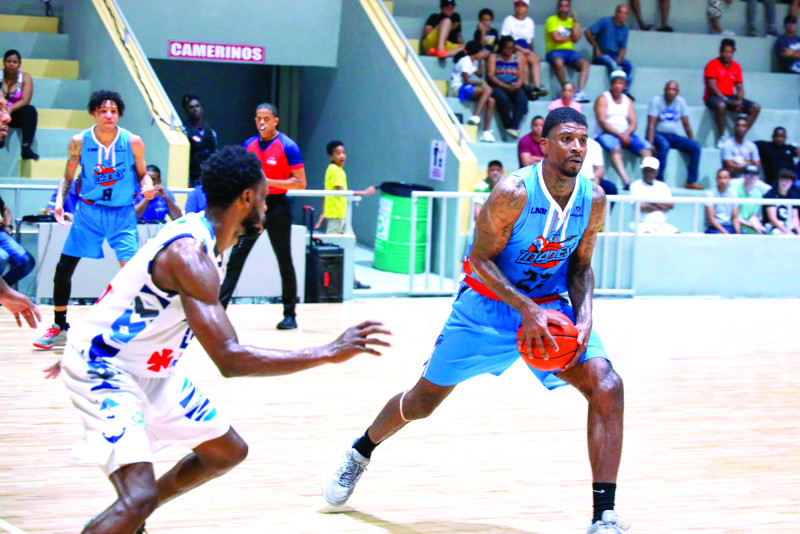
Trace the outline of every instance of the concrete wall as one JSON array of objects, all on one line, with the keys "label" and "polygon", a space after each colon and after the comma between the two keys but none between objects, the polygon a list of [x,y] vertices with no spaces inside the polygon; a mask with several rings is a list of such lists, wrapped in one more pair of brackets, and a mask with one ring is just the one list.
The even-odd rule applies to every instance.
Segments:
[{"label": "concrete wall", "polygon": [[[262,0],[255,2],[244,0],[172,0],[165,2],[134,0],[117,0],[148,58],[168,59],[168,41],[173,40],[210,43],[261,46],[265,49],[265,64],[284,65],[334,66],[336,62],[342,4],[342,0]],[[232,97],[236,89],[230,86]]]},{"label": "concrete wall", "polygon": [[[343,30],[340,34],[337,68],[302,68],[300,76],[300,132],[298,138],[305,162],[309,189],[324,189],[324,173],[329,162],[325,148],[328,141],[338,138],[345,143],[349,155],[345,168],[350,189],[360,189],[387,181],[399,181],[429,185],[438,190],[458,191],[457,160],[449,151],[445,166],[446,174],[443,183],[428,180],[431,139],[442,139],[395,63],[358,1],[350,0],[342,5]],[[373,245],[379,195],[364,198],[353,214],[353,226],[359,242]]]},{"label": "concrete wall", "polygon": [[69,42],[72,56],[80,61],[80,78],[90,81],[91,90],[108,89],[119,92],[123,97],[126,107],[125,112],[119,123],[123,127],[142,137],[146,146],[146,162],[158,162],[164,174],[163,179],[167,181],[168,142],[159,128],[153,121],[148,103],[133,78],[129,73],[117,49],[90,0],[71,0],[69,9],[65,10],[63,21],[63,32],[70,34]]}]

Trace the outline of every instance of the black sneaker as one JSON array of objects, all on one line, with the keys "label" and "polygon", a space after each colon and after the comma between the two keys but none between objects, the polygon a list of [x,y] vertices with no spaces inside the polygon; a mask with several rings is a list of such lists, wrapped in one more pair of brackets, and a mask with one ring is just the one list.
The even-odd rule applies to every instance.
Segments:
[{"label": "black sneaker", "polygon": [[534,101],[539,98],[539,94],[538,90],[530,85],[525,85],[522,87],[527,97],[530,101]]},{"label": "black sneaker", "polygon": [[142,524],[140,528],[136,530],[134,534],[146,534],[145,525],[146,524]]},{"label": "black sneaker", "polygon": [[298,325],[294,316],[285,316],[283,320],[277,324],[276,328],[279,330],[286,330],[297,329]]},{"label": "black sneaker", "polygon": [[22,159],[29,160],[39,160],[40,156],[33,151],[30,146],[24,145],[26,146],[22,146],[21,155]]},{"label": "black sneaker", "polygon": [[362,289],[366,290],[371,288],[371,286],[367,284],[362,283],[362,282],[358,280],[354,282],[354,289]]}]

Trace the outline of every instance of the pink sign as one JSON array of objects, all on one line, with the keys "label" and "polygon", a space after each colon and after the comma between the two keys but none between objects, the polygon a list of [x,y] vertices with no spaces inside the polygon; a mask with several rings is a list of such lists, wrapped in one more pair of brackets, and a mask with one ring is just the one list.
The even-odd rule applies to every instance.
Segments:
[{"label": "pink sign", "polygon": [[198,60],[211,60],[237,62],[264,63],[264,48],[257,46],[238,45],[176,41],[169,41],[168,57]]}]

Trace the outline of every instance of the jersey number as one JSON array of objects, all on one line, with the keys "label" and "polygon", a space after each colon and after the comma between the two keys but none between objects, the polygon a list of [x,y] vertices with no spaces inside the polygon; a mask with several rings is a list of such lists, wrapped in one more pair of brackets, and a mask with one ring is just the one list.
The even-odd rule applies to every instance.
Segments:
[{"label": "jersey number", "polygon": [[112,194],[113,190],[112,188],[107,188],[102,190],[102,194],[101,201],[111,201]]},{"label": "jersey number", "polygon": [[[526,293],[529,293],[534,290],[540,289],[544,284],[552,275],[552,273],[544,273],[540,274],[531,270],[527,270],[523,273],[528,276],[528,278],[521,280],[516,284],[516,288]],[[531,284],[535,284],[539,280],[538,284],[531,286]]]}]

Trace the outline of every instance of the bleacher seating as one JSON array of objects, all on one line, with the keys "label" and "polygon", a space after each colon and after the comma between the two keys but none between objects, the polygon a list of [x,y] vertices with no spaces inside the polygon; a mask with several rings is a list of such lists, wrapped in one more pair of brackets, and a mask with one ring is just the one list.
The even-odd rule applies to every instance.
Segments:
[{"label": "bleacher seating", "polygon": [[[630,32],[628,56],[637,68],[632,89],[638,120],[637,134],[645,135],[647,121],[647,109],[652,96],[663,93],[664,84],[671,79],[679,82],[682,95],[690,106],[690,119],[696,138],[703,146],[700,168],[700,183],[707,187],[712,186],[715,172],[720,165],[719,151],[716,147],[714,119],[703,103],[703,69],[707,62],[717,56],[721,36],[708,34],[705,7],[692,0],[673,0],[670,21],[676,33],[640,32],[631,16],[628,21]],[[746,138],[752,140],[769,139],[775,125],[786,127],[789,141],[800,140],[800,76],[776,73],[772,37],[735,36],[737,44],[735,60],[743,66],[746,96],[760,103],[763,111]],[[530,103],[528,116],[523,120],[521,130],[527,133],[531,118],[536,115],[546,115],[548,102],[558,96],[559,85],[544,58],[544,22],[554,11],[555,2],[532,3],[529,14],[536,22],[535,49],[542,57],[542,78],[550,93],[546,98]],[[409,40],[419,39],[427,15],[438,10],[438,2],[431,0],[408,0],[394,4],[395,21]],[[503,18],[512,12],[510,2],[494,0],[461,0],[456,9],[462,15],[464,40],[469,40],[477,23],[477,12],[484,7],[492,8],[495,14],[495,27],[500,28]],[[509,168],[516,163],[516,140],[491,144],[472,142],[471,147],[478,159],[478,167],[485,168],[489,160],[499,159]],[[572,6],[578,11],[583,30],[601,17],[612,15],[618,2],[575,0]],[[672,149],[669,156],[665,178],[675,194],[693,195],[682,187],[685,182],[686,167],[681,154]],[[421,61],[439,87],[444,88],[452,70],[452,60],[421,56]],[[742,35],[745,31],[745,2],[735,2],[724,14],[723,25]],[[586,90],[594,99],[609,86],[605,67],[593,66]],[[465,120],[472,114],[474,103],[460,103],[457,98],[446,98],[450,107]],[[584,105],[591,136],[598,133],[592,102]],[[633,176],[639,176],[633,157],[625,153],[626,166]],[[591,57],[591,50],[584,37],[575,47],[587,57]],[[501,141],[503,129],[496,116],[491,127],[497,139]],[[644,17],[654,19],[655,7],[643,2]],[[618,179],[607,158],[606,173],[610,180]],[[787,5],[778,5],[778,23],[786,13]]]}]

